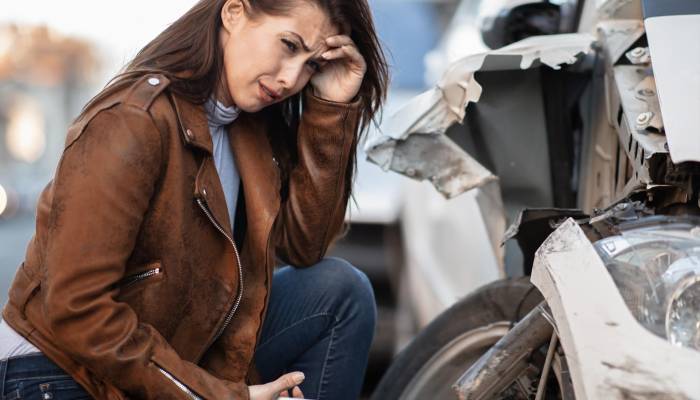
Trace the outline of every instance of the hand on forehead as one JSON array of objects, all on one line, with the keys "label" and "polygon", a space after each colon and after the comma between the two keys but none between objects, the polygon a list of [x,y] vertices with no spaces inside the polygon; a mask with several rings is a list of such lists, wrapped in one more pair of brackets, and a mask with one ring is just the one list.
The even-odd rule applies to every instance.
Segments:
[{"label": "hand on forehead", "polygon": [[293,32],[299,36],[305,51],[316,53],[321,53],[329,49],[329,45],[326,40],[341,34],[339,28],[331,23],[330,19],[324,11],[309,2],[306,2],[298,8],[293,11],[289,22],[293,25]]}]

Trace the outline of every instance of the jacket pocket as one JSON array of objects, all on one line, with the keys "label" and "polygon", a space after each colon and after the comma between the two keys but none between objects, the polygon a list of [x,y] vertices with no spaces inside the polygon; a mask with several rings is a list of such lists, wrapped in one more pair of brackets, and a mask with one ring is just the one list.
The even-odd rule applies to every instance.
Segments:
[{"label": "jacket pocket", "polygon": [[143,283],[153,283],[162,280],[164,273],[163,268],[160,262],[152,262],[139,267],[140,268],[131,269],[128,274],[114,286],[121,291],[125,291],[139,286]]}]

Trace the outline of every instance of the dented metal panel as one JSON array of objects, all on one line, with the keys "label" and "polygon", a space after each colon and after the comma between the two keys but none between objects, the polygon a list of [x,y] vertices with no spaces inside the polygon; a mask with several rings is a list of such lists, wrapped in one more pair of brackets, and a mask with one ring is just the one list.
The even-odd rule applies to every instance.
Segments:
[{"label": "dented metal panel", "polygon": [[537,252],[531,280],[544,296],[555,318],[561,343],[565,350],[577,399],[700,399],[700,382],[697,378],[697,372],[700,368],[700,353],[687,348],[677,347],[649,332],[634,319],[602,261],[580,227],[570,218],[564,223],[545,241]]}]

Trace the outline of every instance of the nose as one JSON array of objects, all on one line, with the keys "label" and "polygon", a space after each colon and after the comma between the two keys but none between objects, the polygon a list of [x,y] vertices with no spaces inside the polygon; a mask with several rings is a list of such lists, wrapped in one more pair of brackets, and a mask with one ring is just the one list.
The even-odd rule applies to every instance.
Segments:
[{"label": "nose", "polygon": [[303,70],[304,64],[297,62],[289,62],[283,67],[278,76],[278,82],[282,87],[285,92],[289,92],[294,90],[298,86]]}]

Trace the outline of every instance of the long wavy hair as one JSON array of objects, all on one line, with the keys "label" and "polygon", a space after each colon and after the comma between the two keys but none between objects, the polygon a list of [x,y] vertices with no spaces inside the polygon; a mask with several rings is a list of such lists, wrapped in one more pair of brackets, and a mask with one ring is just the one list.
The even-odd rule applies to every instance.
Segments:
[{"label": "long wavy hair", "polygon": [[[144,47],[106,87],[84,106],[83,113],[93,105],[112,94],[129,86],[145,74],[158,73],[167,76],[171,80],[170,91],[194,103],[201,104],[211,97],[216,87],[220,85],[223,72],[223,50],[219,41],[219,32],[222,27],[221,11],[227,0],[200,0],[197,4]],[[269,15],[286,15],[302,1],[309,1],[321,8],[328,16],[333,24],[352,38],[367,64],[367,70],[357,97],[360,103],[359,129],[345,175],[347,185],[346,200],[350,197],[356,166],[356,147],[362,134],[378,114],[385,99],[389,81],[388,66],[377,35],[369,6],[366,0],[242,0],[247,16],[254,18],[262,13]],[[280,162],[285,183],[296,160],[296,132],[302,111],[303,91],[262,110],[269,127],[269,138],[274,151]],[[286,197],[286,185],[284,191]]]}]

